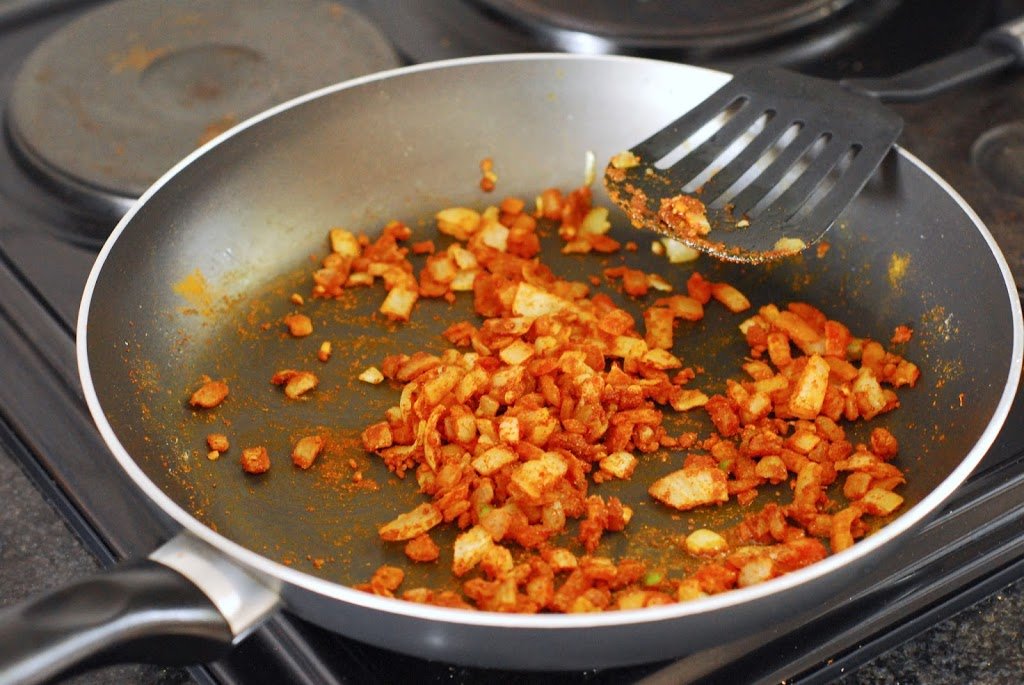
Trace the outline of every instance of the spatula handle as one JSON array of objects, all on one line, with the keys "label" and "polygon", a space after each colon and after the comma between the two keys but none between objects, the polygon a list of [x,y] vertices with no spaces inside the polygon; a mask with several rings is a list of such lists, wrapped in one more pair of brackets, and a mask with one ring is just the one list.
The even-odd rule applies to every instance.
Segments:
[{"label": "spatula handle", "polygon": [[1012,67],[1024,65],[1024,17],[1019,17],[984,34],[978,45],[952,54],[938,60],[892,76],[879,78],[845,79],[839,82],[845,87],[868,95],[886,103],[902,103],[922,101],[962,85],[967,84]]}]

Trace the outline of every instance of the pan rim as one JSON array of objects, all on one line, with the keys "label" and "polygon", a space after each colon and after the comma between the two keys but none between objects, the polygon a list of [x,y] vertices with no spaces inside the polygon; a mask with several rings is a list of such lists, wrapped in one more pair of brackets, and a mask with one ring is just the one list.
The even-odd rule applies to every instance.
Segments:
[{"label": "pan rim", "polygon": [[76,354],[86,404],[102,437],[118,463],[149,501],[191,534],[219,550],[234,563],[269,580],[306,591],[325,598],[373,610],[435,622],[529,630],[596,628],[652,623],[725,610],[797,588],[814,579],[825,576],[880,549],[926,517],[963,482],[992,446],[1008,415],[1017,390],[1024,353],[1024,330],[1020,301],[1009,265],[990,232],[975,212],[946,181],[915,156],[896,145],[897,153],[927,176],[955,201],[985,240],[1000,269],[1011,306],[1013,329],[1010,372],[995,410],[981,436],[951,473],[927,496],[876,533],[841,552],[802,569],[759,584],[692,601],[641,609],[578,615],[541,614],[507,614],[440,607],[377,596],[291,568],[259,554],[210,529],[165,494],[136,464],[107,420],[90,373],[88,346],[88,321],[95,288],[111,250],[142,207],[177,174],[224,141],[246,129],[291,108],[349,88],[419,72],[484,64],[530,61],[601,61],[611,63],[642,62],[678,68],[724,84],[729,74],[707,68],[629,56],[550,53],[521,53],[452,59],[379,72],[316,90],[267,110],[234,127],[188,155],[156,181],[125,214],[102,247],[89,274],[82,297],[77,323]]}]

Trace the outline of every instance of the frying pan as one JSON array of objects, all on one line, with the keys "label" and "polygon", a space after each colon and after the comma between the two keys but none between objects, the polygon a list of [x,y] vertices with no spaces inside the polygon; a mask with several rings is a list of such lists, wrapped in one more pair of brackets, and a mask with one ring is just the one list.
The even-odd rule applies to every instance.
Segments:
[{"label": "frying pan", "polygon": [[[569,189],[582,183],[587,150],[601,161],[672,120],[728,79],[723,73],[670,63],[619,57],[524,55],[467,59],[407,68],[344,83],[292,101],[244,123],[183,161],[152,187],[122,220],[100,254],[83,297],[78,335],[79,364],[87,402],[113,456],[179,534],[146,559],[5,611],[0,622],[0,679],[9,682],[50,678],[75,664],[125,659],[188,663],[216,657],[274,611],[283,610],[350,637],[422,657],[479,666],[542,670],[598,668],[668,659],[712,647],[739,655],[756,628],[787,626],[815,615],[945,499],[981,460],[1006,417],[1021,374],[1022,328],[1018,297],[1005,261],[988,231],[952,189],[904,149],[894,152],[832,231],[829,249],[765,268],[707,261],[675,266],[650,252],[650,238],[618,221],[616,236],[638,241],[639,250],[614,259],[664,276],[679,289],[693,270],[740,287],[756,305],[802,300],[816,305],[860,335],[886,341],[897,324],[911,325],[916,334],[903,352],[924,370],[919,386],[901,393],[902,408],[873,423],[893,430],[902,446],[898,463],[908,474],[903,512],[853,547],[809,567],[758,585],[686,603],[638,610],[581,615],[502,615],[406,603],[353,590],[382,563],[401,561],[402,552],[377,541],[376,527],[421,501],[412,478],[398,480],[358,446],[358,431],[398,401],[396,389],[355,382],[355,375],[390,352],[444,349],[439,333],[448,323],[473,316],[467,297],[452,305],[421,300],[409,325],[389,325],[372,316],[382,293],[366,290],[339,301],[306,301],[316,332],[303,340],[288,338],[280,324],[293,292],[309,295],[312,256],[326,254],[326,230],[339,225],[372,235],[389,219],[404,220],[421,240],[433,234],[428,218],[442,206],[491,204],[505,194],[530,198],[548,185]],[[592,492],[617,495],[638,511],[625,534],[607,536],[603,553],[635,555],[670,570],[682,561],[663,542],[702,525],[729,525],[745,512],[726,506],[711,519],[672,516],[645,494],[650,480],[679,467],[682,453],[646,461],[630,482],[597,486]],[[678,334],[677,353],[706,369],[701,386],[715,392],[739,372],[745,348],[733,317],[722,311]],[[308,401],[287,402],[268,380],[280,368],[311,368],[322,384]],[[215,412],[192,412],[186,400],[203,374],[226,379],[233,393]],[[328,448],[309,472],[293,469],[287,458],[295,438],[314,432],[328,437]],[[606,265],[597,258],[561,256],[556,244],[546,244],[544,260],[566,278],[583,279]],[[266,445],[274,463],[263,477],[245,475],[236,462],[242,446]],[[453,586],[444,562],[437,571],[413,569],[405,585]],[[204,438],[210,432],[229,433],[233,447],[218,461],[207,460]],[[482,158],[494,159],[499,193],[489,197],[478,189]],[[336,353],[326,365],[314,360],[317,346],[330,338]],[[669,430],[709,429],[689,414]],[[626,308],[640,306],[603,285]],[[609,203],[595,186],[596,203]]]}]

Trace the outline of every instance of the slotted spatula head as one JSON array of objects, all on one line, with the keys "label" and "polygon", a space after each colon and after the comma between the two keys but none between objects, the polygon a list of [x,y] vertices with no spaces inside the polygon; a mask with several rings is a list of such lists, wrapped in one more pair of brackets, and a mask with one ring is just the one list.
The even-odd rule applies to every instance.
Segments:
[{"label": "slotted spatula head", "polygon": [[[862,189],[891,148],[902,128],[902,118],[874,100],[828,81],[759,66],[740,73],[696,107],[627,152],[615,156],[605,171],[605,184],[611,198],[626,211],[634,225],[651,228],[724,260],[743,262],[763,262],[800,251],[821,239],[843,210]],[[707,221],[703,220],[700,203],[704,205]]]}]

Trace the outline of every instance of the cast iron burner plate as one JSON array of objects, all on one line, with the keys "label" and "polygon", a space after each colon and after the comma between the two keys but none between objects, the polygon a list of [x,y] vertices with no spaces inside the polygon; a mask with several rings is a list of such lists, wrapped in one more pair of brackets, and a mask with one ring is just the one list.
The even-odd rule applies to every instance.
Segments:
[{"label": "cast iron burner plate", "polygon": [[315,89],[357,76],[397,66],[399,62],[387,40],[359,14],[336,3],[314,0],[262,3],[240,0],[122,0],[93,10],[49,37],[25,61],[13,87],[8,115],[11,137],[23,156],[48,178],[73,189],[133,200],[174,164],[202,144],[241,121],[269,107]]}]

